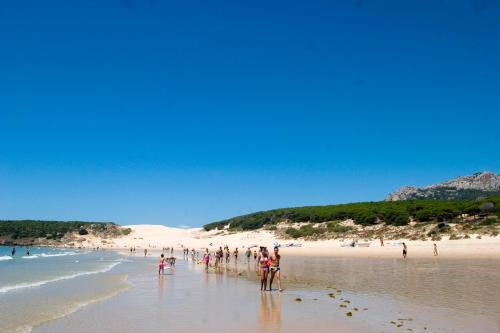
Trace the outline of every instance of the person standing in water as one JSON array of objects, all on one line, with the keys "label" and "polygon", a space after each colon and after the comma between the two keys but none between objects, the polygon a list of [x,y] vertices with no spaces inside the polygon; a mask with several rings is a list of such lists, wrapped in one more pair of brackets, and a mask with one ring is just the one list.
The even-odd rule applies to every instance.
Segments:
[{"label": "person standing in water", "polygon": [[403,241],[402,245],[403,243],[403,259],[406,259],[407,257],[407,246]]},{"label": "person standing in water", "polygon": [[435,242],[433,245],[433,250],[434,256],[438,256],[437,244]]},{"label": "person standing in water", "polygon": [[158,274],[164,274],[165,260],[163,252],[160,256],[160,258]]},{"label": "person standing in water", "polygon": [[252,254],[251,250],[248,247],[245,253],[247,260],[247,264],[251,263],[250,262],[250,258]]},{"label": "person standing in water", "polygon": [[30,250],[29,246],[26,246],[26,256],[30,256]]},{"label": "person standing in water", "polygon": [[14,256],[16,252],[16,248],[14,245],[11,252],[12,257],[13,256]]},{"label": "person standing in water", "polygon": [[280,259],[281,257],[279,253],[279,249],[278,247],[274,247],[274,253],[270,258],[270,269],[271,275],[270,279],[269,290],[272,291],[272,284],[275,277],[276,277],[278,285],[278,289],[281,293],[282,292],[280,275]]},{"label": "person standing in water", "polygon": [[207,248],[205,253],[203,257],[203,261],[205,265],[206,270],[208,270],[209,266],[210,258],[210,254],[208,248]]},{"label": "person standing in water", "polygon": [[238,248],[236,247],[233,254],[234,254],[235,260],[235,264],[237,264],[238,258]]},{"label": "person standing in water", "polygon": [[144,249],[144,255],[146,258],[147,254],[147,249]]},{"label": "person standing in water", "polygon": [[225,259],[226,265],[228,265],[230,261],[230,252],[229,247],[226,247]]}]

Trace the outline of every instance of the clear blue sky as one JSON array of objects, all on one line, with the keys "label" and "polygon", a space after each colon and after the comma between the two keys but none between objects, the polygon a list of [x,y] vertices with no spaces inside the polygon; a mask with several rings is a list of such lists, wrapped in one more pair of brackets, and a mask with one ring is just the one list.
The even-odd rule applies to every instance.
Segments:
[{"label": "clear blue sky", "polygon": [[0,219],[72,219],[193,226],[254,211],[289,206],[382,200],[389,191],[404,185],[424,185],[481,170],[500,171],[500,2],[491,0],[407,1],[163,1],[159,0],[69,1],[26,0],[1,2],[0,9]]}]

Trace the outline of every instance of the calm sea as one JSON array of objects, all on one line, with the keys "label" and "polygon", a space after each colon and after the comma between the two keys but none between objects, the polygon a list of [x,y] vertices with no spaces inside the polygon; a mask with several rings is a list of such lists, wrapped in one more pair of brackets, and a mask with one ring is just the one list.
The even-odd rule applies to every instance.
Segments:
[{"label": "calm sea", "polygon": [[0,332],[29,332],[33,326],[65,315],[74,311],[83,306],[115,294],[120,290],[126,288],[127,284],[124,277],[116,274],[104,274],[117,268],[124,260],[117,254],[113,252],[95,252],[70,249],[61,249],[41,247],[31,247],[29,256],[25,247],[17,247],[13,256],[11,247],[0,247]]}]

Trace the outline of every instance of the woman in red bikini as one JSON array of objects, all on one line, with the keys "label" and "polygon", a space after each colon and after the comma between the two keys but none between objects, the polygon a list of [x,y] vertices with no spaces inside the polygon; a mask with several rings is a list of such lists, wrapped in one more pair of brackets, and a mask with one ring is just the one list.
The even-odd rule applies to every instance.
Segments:
[{"label": "woman in red bikini", "polygon": [[269,270],[270,261],[269,260],[269,253],[266,247],[264,247],[262,251],[259,259],[259,263],[261,280],[261,291],[266,291],[267,287],[267,283]]}]

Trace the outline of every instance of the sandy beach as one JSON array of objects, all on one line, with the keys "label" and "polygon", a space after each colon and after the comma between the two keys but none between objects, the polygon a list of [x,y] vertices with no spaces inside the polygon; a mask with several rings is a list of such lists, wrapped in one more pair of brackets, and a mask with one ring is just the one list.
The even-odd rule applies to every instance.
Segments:
[{"label": "sandy beach", "polygon": [[[349,243],[353,239],[308,241],[276,238],[272,232],[263,230],[240,232],[218,231],[206,231],[201,228],[195,228],[185,229],[168,227],[160,225],[130,225],[125,227],[133,230],[129,235],[114,239],[104,240],[93,237],[86,237],[82,245],[88,247],[94,247],[99,246],[125,250],[134,247],[141,249],[160,249],[164,247],[173,247],[178,250],[182,247],[201,250],[207,247],[212,250],[221,246],[227,245],[231,248],[243,249],[248,247],[261,245],[271,247],[276,243],[281,245],[281,251],[285,254],[311,256],[327,256],[373,258],[396,258],[401,256],[402,242],[407,244],[409,258],[427,258],[434,257],[432,244],[437,243],[439,258],[500,258],[500,237],[483,236],[473,235],[468,239],[451,240],[446,235],[441,241],[414,241],[406,239],[392,240],[385,240],[383,248],[378,239],[369,241],[369,247],[356,247],[342,246]],[[290,243],[302,245],[299,247],[286,247]]]}]

